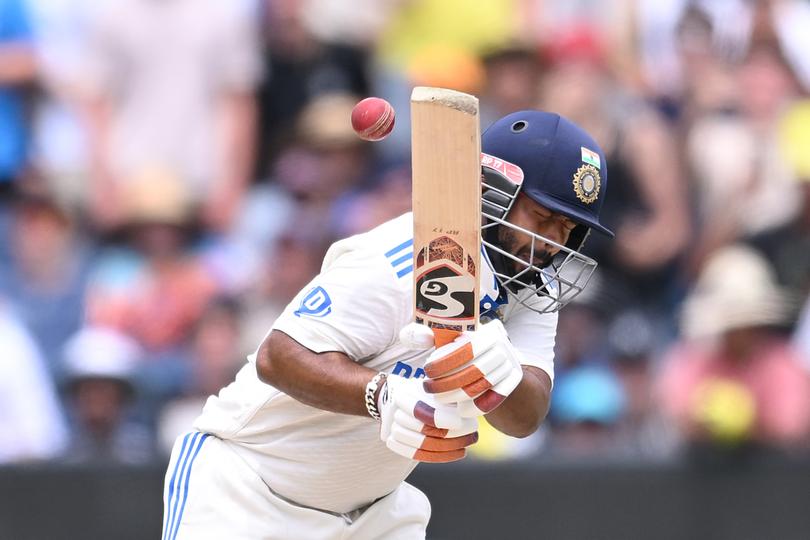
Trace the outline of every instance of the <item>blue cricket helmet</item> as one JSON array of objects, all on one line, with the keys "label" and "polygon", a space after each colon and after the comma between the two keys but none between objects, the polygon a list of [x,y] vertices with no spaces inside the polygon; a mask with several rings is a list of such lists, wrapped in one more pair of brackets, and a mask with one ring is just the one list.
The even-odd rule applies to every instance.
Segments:
[{"label": "blue cricket helmet", "polygon": [[590,135],[572,122],[557,114],[532,110],[526,110],[510,114],[493,123],[482,135],[482,152],[517,166],[523,172],[523,179],[519,189],[537,203],[580,224],[612,237],[614,233],[600,223],[599,216],[607,188],[607,164],[603,151]]},{"label": "blue cricket helmet", "polygon": [[[557,311],[582,291],[595,270],[597,263],[579,252],[591,229],[611,237],[613,233],[598,220],[607,187],[607,164],[603,151],[587,133],[575,124],[557,114],[533,110],[524,110],[507,115],[494,123],[482,135],[482,212],[484,219],[482,239],[497,279],[505,292],[531,309],[542,313]],[[577,225],[572,231],[565,245],[560,245],[532,231],[521,229],[508,221],[508,214],[520,191],[539,204],[574,221]],[[498,228],[507,227],[532,237],[531,257],[527,260],[505,250],[498,241]],[[541,268],[533,263],[534,252],[541,250],[543,245],[555,245],[559,251],[552,262]],[[533,291],[532,295],[523,294],[525,290]]]}]

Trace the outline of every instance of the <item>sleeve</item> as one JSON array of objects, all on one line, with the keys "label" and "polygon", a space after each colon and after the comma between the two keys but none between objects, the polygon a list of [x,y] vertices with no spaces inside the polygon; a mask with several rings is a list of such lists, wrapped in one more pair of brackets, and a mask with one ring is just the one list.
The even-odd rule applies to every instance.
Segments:
[{"label": "sleeve", "polygon": [[410,318],[410,298],[388,262],[382,255],[353,250],[344,253],[335,259],[294,298],[274,324],[273,329],[281,331],[316,353],[331,351],[343,352],[356,362],[374,356],[397,341],[399,331]]},{"label": "sleeve", "polygon": [[524,365],[534,366],[546,372],[553,385],[554,379],[554,348],[555,344],[558,314],[554,313],[539,314],[527,309],[520,309],[513,313],[512,317],[507,320],[504,325],[514,346],[524,354]]}]

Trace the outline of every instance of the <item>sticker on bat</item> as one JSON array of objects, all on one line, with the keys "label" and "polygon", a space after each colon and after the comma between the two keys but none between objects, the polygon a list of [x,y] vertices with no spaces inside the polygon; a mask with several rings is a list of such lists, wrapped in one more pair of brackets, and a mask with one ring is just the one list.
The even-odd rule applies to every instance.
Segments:
[{"label": "sticker on bat", "polygon": [[442,264],[428,270],[417,279],[416,286],[416,311],[432,318],[445,319],[472,319],[474,315],[474,292],[476,284],[473,276],[461,274],[446,264]]}]

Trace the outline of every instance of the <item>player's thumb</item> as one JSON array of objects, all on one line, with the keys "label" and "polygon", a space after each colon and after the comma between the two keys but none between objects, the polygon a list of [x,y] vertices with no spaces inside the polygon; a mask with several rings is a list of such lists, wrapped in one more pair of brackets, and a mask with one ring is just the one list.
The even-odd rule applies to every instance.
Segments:
[{"label": "player's thumb", "polygon": [[402,328],[399,334],[400,343],[404,346],[411,349],[428,349],[434,346],[434,336],[433,332],[428,326],[413,322]]}]

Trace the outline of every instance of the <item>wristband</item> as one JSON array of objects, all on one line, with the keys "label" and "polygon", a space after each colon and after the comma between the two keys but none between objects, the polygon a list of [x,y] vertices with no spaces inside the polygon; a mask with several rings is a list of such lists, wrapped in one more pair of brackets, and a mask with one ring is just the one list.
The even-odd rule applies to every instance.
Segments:
[{"label": "wristband", "polygon": [[368,412],[371,417],[378,421],[381,419],[375,398],[378,390],[385,381],[387,374],[383,372],[379,372],[367,383],[364,396],[365,400],[365,404]]}]

